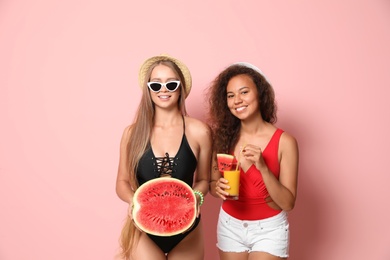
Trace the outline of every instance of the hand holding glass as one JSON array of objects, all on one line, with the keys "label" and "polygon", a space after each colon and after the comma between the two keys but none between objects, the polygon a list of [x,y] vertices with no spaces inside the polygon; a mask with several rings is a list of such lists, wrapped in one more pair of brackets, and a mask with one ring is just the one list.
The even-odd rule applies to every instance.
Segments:
[{"label": "hand holding glass", "polygon": [[225,192],[226,190],[229,194],[229,196],[227,196],[227,199],[236,200],[238,200],[239,195],[240,177],[240,170],[237,170],[234,169],[230,170],[224,171],[224,178],[229,182],[226,184],[230,186],[230,189],[226,189]]}]

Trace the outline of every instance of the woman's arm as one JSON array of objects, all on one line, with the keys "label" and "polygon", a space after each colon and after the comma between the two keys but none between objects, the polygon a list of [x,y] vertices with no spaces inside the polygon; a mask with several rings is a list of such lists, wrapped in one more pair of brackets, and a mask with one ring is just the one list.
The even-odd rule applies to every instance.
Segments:
[{"label": "woman's arm", "polygon": [[297,189],[299,154],[297,141],[294,137],[285,132],[281,135],[279,147],[280,167],[279,181],[268,168],[265,163],[262,156],[255,162],[256,167],[260,170],[262,177],[272,201],[276,203],[280,208],[286,211],[292,210],[295,205]]},{"label": "woman's arm", "polygon": [[116,192],[119,198],[124,201],[130,204],[129,205],[133,204],[132,203],[132,198],[134,193],[132,189],[131,190],[130,182],[128,166],[127,149],[127,145],[130,137],[131,131],[131,127],[129,126],[127,127],[126,127],[123,133],[120,144],[120,154],[118,170],[116,184]]},{"label": "woman's arm", "polygon": [[[193,190],[201,191],[205,197],[208,191],[208,186],[210,178],[209,170],[211,162],[212,140],[211,136],[211,132],[208,126],[204,123],[199,120],[192,118],[187,118],[187,122],[186,126],[188,130],[188,138],[193,151],[196,151],[197,157],[197,167],[193,186]],[[200,202],[200,198],[197,194],[198,203]]]},{"label": "woman's arm", "polygon": [[193,188],[195,190],[201,191],[205,196],[208,191],[208,185],[210,178],[209,170],[211,162],[211,156],[212,144],[211,133],[209,128],[206,124],[200,123],[202,124],[197,125],[197,138],[199,145],[198,161],[196,174],[195,178],[195,182]]}]

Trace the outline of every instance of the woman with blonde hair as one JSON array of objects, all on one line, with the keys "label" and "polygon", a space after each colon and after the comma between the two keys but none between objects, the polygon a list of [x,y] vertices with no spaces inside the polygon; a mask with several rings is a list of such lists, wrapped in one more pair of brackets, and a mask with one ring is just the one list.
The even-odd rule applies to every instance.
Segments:
[{"label": "woman with blonde hair", "polygon": [[[146,259],[161,260],[203,260],[204,254],[203,231],[199,211],[199,207],[208,191],[209,177],[209,171],[211,163],[211,132],[206,124],[187,115],[185,107],[185,100],[190,92],[192,84],[191,75],[187,67],[180,61],[168,55],[160,55],[149,58],[142,64],[139,74],[139,83],[142,90],[142,97],[133,123],[125,128],[121,141],[120,150],[120,158],[116,186],[116,191],[120,199],[129,204],[128,218],[121,234],[121,255],[123,259],[142,260]],[[180,179],[192,187],[196,193],[198,208],[198,214],[194,224],[190,229],[181,234],[167,237],[157,236],[145,233],[136,228],[132,219],[132,200],[134,193],[138,187],[149,180],[163,176]],[[170,163],[162,165],[162,161]]]}]

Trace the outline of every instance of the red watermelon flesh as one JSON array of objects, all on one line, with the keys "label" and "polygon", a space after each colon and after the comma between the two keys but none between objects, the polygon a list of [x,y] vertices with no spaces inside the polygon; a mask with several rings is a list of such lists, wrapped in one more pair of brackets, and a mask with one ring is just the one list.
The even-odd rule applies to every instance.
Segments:
[{"label": "red watermelon flesh", "polygon": [[181,180],[169,177],[161,177],[149,181],[140,186],[136,191],[133,198],[133,219],[138,228],[147,233],[159,236],[170,236],[182,233],[189,229],[194,223],[196,216],[196,198],[191,187]]},{"label": "red watermelon flesh", "polygon": [[220,172],[221,172],[225,171],[230,170],[233,168],[234,160],[234,156],[229,154],[225,154],[219,153],[217,155],[218,168]]}]

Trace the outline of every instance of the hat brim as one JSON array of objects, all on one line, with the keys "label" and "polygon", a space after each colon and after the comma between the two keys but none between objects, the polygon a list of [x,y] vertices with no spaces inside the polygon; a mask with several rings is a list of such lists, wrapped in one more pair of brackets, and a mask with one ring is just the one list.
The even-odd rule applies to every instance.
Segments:
[{"label": "hat brim", "polygon": [[232,64],[229,66],[238,65],[250,68],[256,71],[262,75],[266,80],[266,81],[270,82],[269,81],[267,77],[263,72],[263,71],[254,65],[248,62],[237,62]]},{"label": "hat brim", "polygon": [[139,72],[139,84],[141,88],[145,86],[146,85],[145,78],[151,66],[157,62],[164,61],[170,61],[176,64],[177,66],[181,71],[183,75],[185,83],[185,88],[186,93],[185,97],[187,97],[189,94],[191,90],[192,84],[192,78],[189,70],[186,65],[179,60],[168,55],[164,54],[161,55],[155,56],[154,56],[145,60],[143,64],[141,66]]}]

